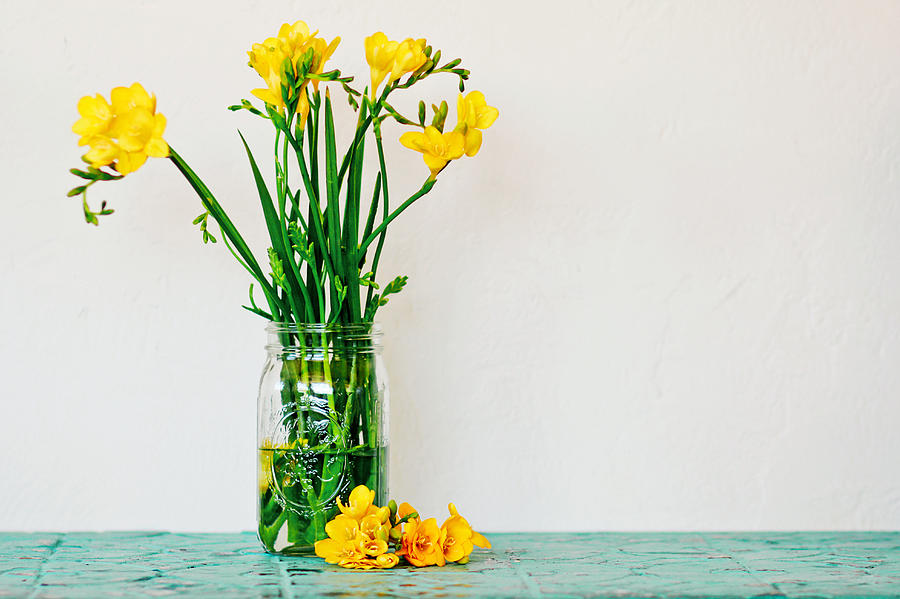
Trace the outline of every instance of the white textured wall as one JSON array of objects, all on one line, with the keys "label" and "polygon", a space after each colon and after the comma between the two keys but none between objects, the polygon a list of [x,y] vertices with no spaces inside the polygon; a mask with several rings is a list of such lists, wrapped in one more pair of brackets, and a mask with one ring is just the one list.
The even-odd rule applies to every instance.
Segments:
[{"label": "white textured wall", "polygon": [[[204,247],[191,220],[202,209],[168,162],[156,159],[128,180],[99,187],[93,199],[108,199],[118,212],[96,229],[82,223],[78,202],[65,198],[79,154],[71,129],[78,97],[139,79],[156,94],[169,123],[166,137],[201,173],[261,251],[265,241],[251,180],[235,129],[241,127],[265,158],[270,134],[262,122],[223,110],[258,85],[243,52],[286,21],[303,18],[327,34],[345,37],[334,63],[364,77],[363,37],[379,28],[396,37],[424,35],[472,68],[471,89],[482,89],[502,113],[478,157],[452,166],[429,197],[392,226],[382,274],[407,273],[411,285],[382,312],[393,391],[393,494],[439,516],[450,498],[483,530],[899,528],[900,518],[900,5],[896,2],[565,2],[528,6],[519,2],[233,2],[4,2],[0,22],[2,226],[0,241],[0,525],[1,529],[123,529],[232,530],[254,528],[254,430],[256,382],[263,359],[263,322],[239,309],[249,281],[221,245]],[[426,173],[420,157],[391,142],[393,197],[415,189]],[[452,80],[425,88],[431,98],[456,97]]]}]

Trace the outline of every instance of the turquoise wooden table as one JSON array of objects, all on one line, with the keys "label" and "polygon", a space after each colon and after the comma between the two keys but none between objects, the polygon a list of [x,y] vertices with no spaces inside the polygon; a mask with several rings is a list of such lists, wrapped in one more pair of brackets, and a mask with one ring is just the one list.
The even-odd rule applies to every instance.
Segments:
[{"label": "turquoise wooden table", "polygon": [[365,572],[344,570],[314,558],[273,557],[262,552],[253,534],[118,533],[0,533],[0,597],[46,598],[57,597],[162,597],[181,594],[197,597],[245,597],[276,598],[367,596],[502,597],[740,597],[900,597],[900,533],[683,533],[489,534],[494,549],[475,552],[469,565]]}]

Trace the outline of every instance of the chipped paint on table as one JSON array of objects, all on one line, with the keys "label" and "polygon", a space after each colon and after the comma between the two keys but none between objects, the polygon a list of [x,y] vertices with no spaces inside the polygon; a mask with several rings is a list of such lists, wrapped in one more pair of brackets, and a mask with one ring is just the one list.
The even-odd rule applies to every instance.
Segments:
[{"label": "chipped paint on table", "polygon": [[579,534],[489,534],[494,549],[474,553],[470,564],[364,572],[344,570],[312,557],[281,557],[264,554],[253,534],[199,534],[115,532],[111,533],[0,533],[0,597],[51,598],[165,596],[185,593],[195,597],[268,597],[349,596],[536,597],[820,597],[900,597],[900,533],[601,533]]}]

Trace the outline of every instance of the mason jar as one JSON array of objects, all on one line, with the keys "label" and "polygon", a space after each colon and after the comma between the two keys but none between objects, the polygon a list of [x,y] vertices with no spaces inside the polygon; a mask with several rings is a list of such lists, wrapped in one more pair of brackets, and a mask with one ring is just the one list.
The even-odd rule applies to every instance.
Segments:
[{"label": "mason jar", "polygon": [[260,382],[257,417],[258,475],[258,536],[267,552],[281,554],[311,554],[315,542],[327,537],[324,525],[338,513],[337,499],[346,502],[351,490],[361,483],[376,491],[376,504],[385,505],[388,494],[388,378],[383,362],[380,327],[375,323],[345,324],[302,324],[273,322],[267,325],[267,356]]}]

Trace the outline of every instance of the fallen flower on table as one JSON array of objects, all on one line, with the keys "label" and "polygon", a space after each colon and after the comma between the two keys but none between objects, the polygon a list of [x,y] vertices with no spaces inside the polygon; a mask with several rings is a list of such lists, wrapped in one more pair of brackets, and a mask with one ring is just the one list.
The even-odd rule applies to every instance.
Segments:
[{"label": "fallen flower on table", "polygon": [[467,521],[461,516],[453,502],[448,505],[450,516],[439,528],[435,518],[421,520],[417,511],[407,502],[399,506],[393,501],[383,508],[373,504],[375,492],[361,484],[352,490],[346,505],[336,501],[341,512],[324,527],[329,538],[315,542],[315,554],[332,564],[355,569],[387,569],[396,566],[402,557],[411,565],[418,567],[434,565],[443,566],[448,562],[467,563],[475,546],[490,548],[490,542],[482,535],[474,531]]}]

